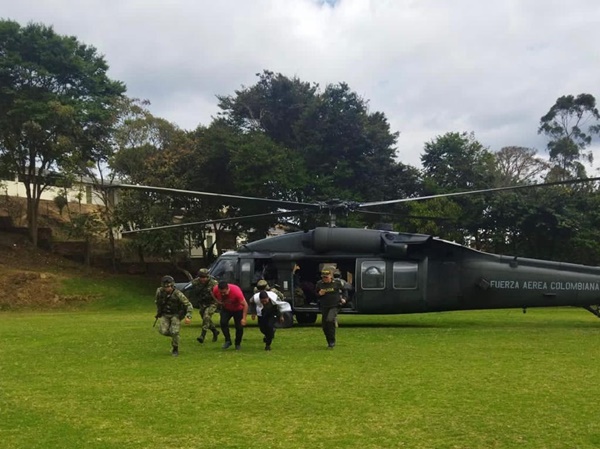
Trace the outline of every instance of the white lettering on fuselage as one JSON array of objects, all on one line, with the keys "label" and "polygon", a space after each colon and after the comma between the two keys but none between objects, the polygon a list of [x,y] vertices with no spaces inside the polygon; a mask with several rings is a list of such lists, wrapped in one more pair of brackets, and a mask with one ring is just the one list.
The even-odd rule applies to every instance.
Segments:
[{"label": "white lettering on fuselage", "polygon": [[493,288],[502,289],[518,289],[520,288],[519,283],[518,281],[506,280],[491,280],[489,285]]},{"label": "white lettering on fuselage", "polygon": [[528,281],[506,280],[499,279],[490,281],[490,287],[497,289],[511,289],[534,290],[567,291],[571,290],[578,291],[600,291],[600,282],[556,282],[538,281],[532,280]]}]

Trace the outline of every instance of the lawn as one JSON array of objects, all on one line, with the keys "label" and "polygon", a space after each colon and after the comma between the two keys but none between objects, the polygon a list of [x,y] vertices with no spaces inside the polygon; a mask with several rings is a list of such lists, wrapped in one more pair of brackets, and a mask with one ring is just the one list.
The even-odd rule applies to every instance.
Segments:
[{"label": "lawn", "polygon": [[198,316],[183,331],[179,358],[170,356],[168,339],[159,335],[153,325],[152,288],[123,280],[114,283],[70,281],[64,289],[96,291],[99,298],[93,303],[66,311],[25,311],[0,313],[0,446],[4,448],[372,448],[600,448],[599,367],[600,320],[582,309],[508,310],[389,316],[341,316],[336,349],[328,351],[319,326],[278,330],[271,353],[263,350],[262,338],[254,322],[247,327],[241,352],[219,349],[222,342],[199,344],[194,340],[200,332]]}]

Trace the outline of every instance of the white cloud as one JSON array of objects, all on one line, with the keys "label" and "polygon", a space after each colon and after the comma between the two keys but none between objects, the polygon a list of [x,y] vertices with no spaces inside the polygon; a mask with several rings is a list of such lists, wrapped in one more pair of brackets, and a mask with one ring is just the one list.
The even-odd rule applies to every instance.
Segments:
[{"label": "white cloud", "polygon": [[477,139],[494,151],[510,144],[544,149],[545,139],[537,134],[539,120],[561,95],[589,93],[598,97],[599,53],[595,47],[600,39],[600,3],[594,0],[573,0],[567,3],[553,0],[507,0],[492,2],[473,0],[340,0],[334,3],[315,0],[255,0],[251,1],[143,0],[0,0],[2,17],[25,23],[32,21],[53,25],[57,33],[74,35],[82,42],[96,47],[107,59],[112,77],[127,83],[129,95],[150,100],[152,112],[189,130],[210,121],[217,112],[217,95],[229,95],[243,85],[253,85],[256,73],[268,69],[322,85],[344,81],[370,103],[371,111],[381,111],[388,117],[393,131],[399,131],[398,154],[401,161],[418,166],[423,144],[448,131],[473,131]]}]

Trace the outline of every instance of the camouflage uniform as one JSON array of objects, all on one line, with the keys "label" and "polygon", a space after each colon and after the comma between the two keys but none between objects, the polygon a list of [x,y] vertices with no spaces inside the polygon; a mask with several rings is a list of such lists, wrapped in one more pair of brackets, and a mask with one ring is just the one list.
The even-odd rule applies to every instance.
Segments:
[{"label": "camouflage uniform", "polygon": [[[172,352],[173,356],[177,356],[180,339],[180,332],[181,320],[184,316],[188,318],[192,317],[193,306],[183,293],[175,288],[173,284],[173,278],[167,276],[162,281],[163,287],[159,287],[156,291],[155,302],[157,309],[156,317],[160,319],[159,333],[165,336],[171,336]],[[164,289],[169,287],[173,288],[170,293]]]},{"label": "camouflage uniform", "polygon": [[[190,293],[198,306],[199,312],[203,319],[201,335],[196,339],[203,344],[208,329],[212,332],[213,336],[212,342],[216,342],[219,334],[219,332],[213,322],[212,317],[217,309],[218,305],[213,297],[211,293],[213,289],[219,282],[214,277],[210,276],[207,269],[200,269],[198,272],[198,277],[192,280],[192,285]],[[206,282],[202,280],[207,279]]]}]

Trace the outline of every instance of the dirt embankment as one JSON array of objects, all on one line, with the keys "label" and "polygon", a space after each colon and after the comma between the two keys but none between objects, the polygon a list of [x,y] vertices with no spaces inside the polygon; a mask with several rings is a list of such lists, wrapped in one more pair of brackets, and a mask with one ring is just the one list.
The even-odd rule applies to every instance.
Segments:
[{"label": "dirt embankment", "polygon": [[11,310],[25,308],[43,309],[60,307],[77,302],[87,301],[91,299],[83,296],[64,295],[60,293],[60,282],[65,278],[84,273],[84,268],[68,260],[33,247],[24,236],[0,232],[0,310]]}]

